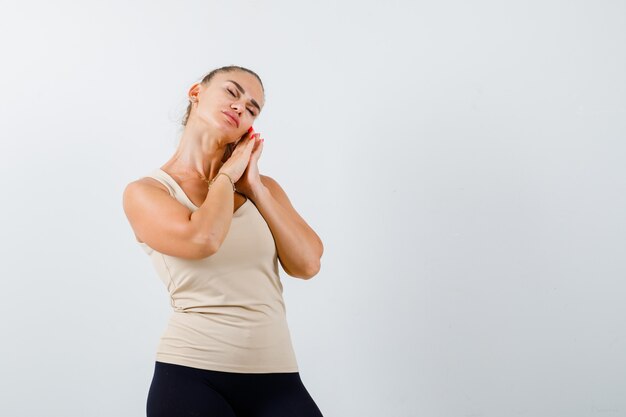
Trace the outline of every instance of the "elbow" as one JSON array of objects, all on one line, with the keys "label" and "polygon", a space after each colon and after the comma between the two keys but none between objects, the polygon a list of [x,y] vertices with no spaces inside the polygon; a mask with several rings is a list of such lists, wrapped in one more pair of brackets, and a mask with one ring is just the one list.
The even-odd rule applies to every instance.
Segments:
[{"label": "elbow", "polygon": [[195,253],[193,259],[199,260],[213,255],[218,251],[219,247],[214,240],[207,238],[201,238],[197,236],[192,240],[195,248]]},{"label": "elbow", "polygon": [[310,279],[316,275],[319,271],[320,267],[319,262],[312,262],[301,266],[296,269],[291,268],[286,265],[281,261],[281,265],[282,265],[285,272],[292,277],[301,279],[306,280]]},{"label": "elbow", "polygon": [[187,256],[178,256],[184,259],[195,260],[200,260],[206,258],[215,254],[216,250],[209,246],[205,245],[196,245],[192,250],[188,252]]},{"label": "elbow", "polygon": [[318,237],[318,255],[310,261],[305,269],[305,272],[301,278],[307,280],[312,278],[318,274],[321,268],[321,259],[323,252],[323,245],[320,239]]},{"label": "elbow", "polygon": [[310,265],[305,269],[305,273],[301,275],[301,279],[308,280],[312,278],[318,274],[321,268],[321,264],[319,259],[318,259],[308,264]]},{"label": "elbow", "polygon": [[220,246],[220,245],[211,240],[205,242],[202,246],[202,250],[203,254],[202,258],[205,258],[213,255],[219,250]]},{"label": "elbow", "polygon": [[215,250],[211,247],[206,246],[199,248],[196,255],[194,259],[198,260],[203,259],[209,257],[213,255],[218,251],[216,250]]}]

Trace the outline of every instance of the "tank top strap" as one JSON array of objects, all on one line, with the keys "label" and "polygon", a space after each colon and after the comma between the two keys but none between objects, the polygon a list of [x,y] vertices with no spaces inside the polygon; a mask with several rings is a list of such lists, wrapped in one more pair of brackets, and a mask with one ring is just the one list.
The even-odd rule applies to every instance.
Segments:
[{"label": "tank top strap", "polygon": [[170,183],[171,179],[160,169],[156,169],[143,177],[149,177],[155,179],[165,185],[169,193],[172,197],[176,197],[176,190],[173,184]]},{"label": "tank top strap", "polygon": [[194,211],[198,209],[189,198],[184,191],[176,181],[167,173],[161,169],[157,168],[145,176],[155,179],[165,185],[170,195],[182,204],[188,208],[192,211]]}]

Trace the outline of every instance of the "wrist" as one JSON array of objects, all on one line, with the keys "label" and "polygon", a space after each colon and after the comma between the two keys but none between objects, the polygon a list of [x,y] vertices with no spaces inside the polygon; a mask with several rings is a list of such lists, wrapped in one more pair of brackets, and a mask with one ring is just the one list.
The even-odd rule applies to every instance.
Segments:
[{"label": "wrist", "polygon": [[251,189],[252,194],[251,199],[256,200],[262,199],[267,195],[269,194],[269,190],[264,184],[260,183],[260,184],[256,186]]},{"label": "wrist", "polygon": [[226,181],[230,182],[231,185],[233,189],[233,191],[237,191],[236,190],[234,183],[229,173],[223,172],[220,171],[208,184],[209,188],[209,190],[212,184],[220,179],[220,177],[224,177]]}]

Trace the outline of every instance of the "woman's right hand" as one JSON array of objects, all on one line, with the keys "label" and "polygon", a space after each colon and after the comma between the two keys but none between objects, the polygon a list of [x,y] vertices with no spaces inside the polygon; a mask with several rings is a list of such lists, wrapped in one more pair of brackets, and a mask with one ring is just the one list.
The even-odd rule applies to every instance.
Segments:
[{"label": "woman's right hand", "polygon": [[238,142],[230,156],[222,166],[219,171],[229,175],[233,182],[237,182],[241,177],[247,168],[255,142],[255,137],[259,135],[253,131],[246,133]]}]

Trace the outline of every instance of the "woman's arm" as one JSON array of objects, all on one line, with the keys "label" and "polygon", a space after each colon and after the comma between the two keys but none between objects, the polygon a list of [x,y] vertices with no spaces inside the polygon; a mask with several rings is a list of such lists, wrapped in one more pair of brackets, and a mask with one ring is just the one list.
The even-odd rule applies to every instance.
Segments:
[{"label": "woman's arm", "polygon": [[285,272],[291,276],[306,279],[310,279],[318,273],[320,268],[320,261],[323,251],[323,245],[321,239],[296,211],[291,204],[285,192],[275,180],[265,175],[260,175],[263,186],[256,190],[252,199],[257,208],[267,223],[273,235],[276,245],[279,259]]}]

